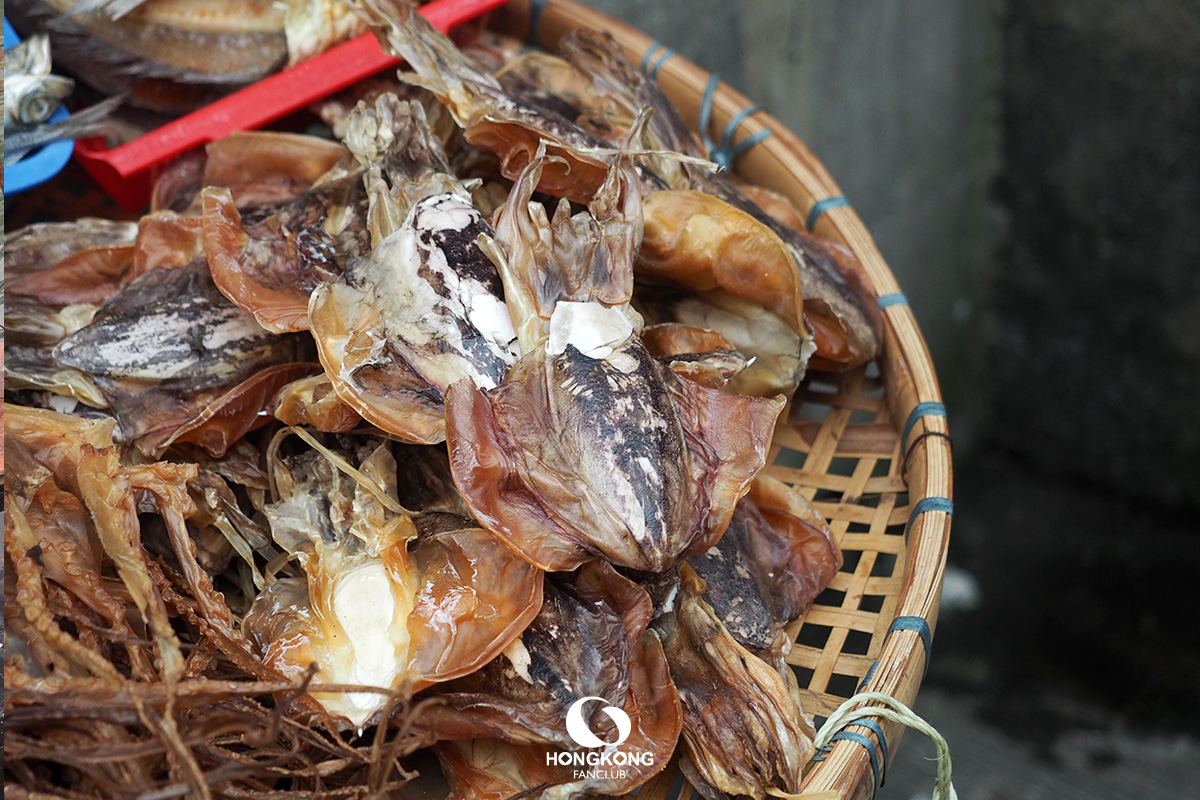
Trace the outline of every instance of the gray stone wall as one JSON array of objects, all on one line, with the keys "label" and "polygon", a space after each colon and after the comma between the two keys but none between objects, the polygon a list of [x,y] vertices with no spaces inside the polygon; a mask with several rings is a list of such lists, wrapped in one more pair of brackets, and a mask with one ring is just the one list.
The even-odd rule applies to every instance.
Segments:
[{"label": "gray stone wall", "polygon": [[1154,502],[1200,504],[1200,213],[1200,1],[1012,0],[1005,38],[1004,161],[999,197],[1011,212],[1012,228],[995,288],[993,341],[987,390],[994,399],[993,432],[997,441],[1045,470],[1079,477]]}]

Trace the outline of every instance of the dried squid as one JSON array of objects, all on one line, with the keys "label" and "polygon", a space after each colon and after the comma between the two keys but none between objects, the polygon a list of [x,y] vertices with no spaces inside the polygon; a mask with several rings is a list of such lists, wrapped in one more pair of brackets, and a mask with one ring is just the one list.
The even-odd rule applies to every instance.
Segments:
[{"label": "dried squid", "polygon": [[516,359],[515,337],[496,267],[476,242],[491,227],[472,203],[470,192],[451,175],[439,142],[428,129],[421,107],[386,95],[376,101],[374,116],[364,115],[363,124],[378,120],[380,135],[394,136],[391,190],[378,177],[372,190],[371,226],[378,241],[371,253],[349,265],[342,277],[313,291],[308,316],[326,371],[340,397],[364,418],[382,429],[417,443],[438,443],[445,438],[442,403],[444,390],[460,378],[489,389],[500,383]]},{"label": "dried squid", "polygon": [[[549,570],[570,570],[599,555],[620,566],[657,573],[683,555],[705,549],[723,533],[737,500],[764,463],[766,448],[783,401],[734,396],[684,380],[652,358],[635,332],[636,316],[628,306],[639,197],[636,176],[627,162],[618,161],[587,211],[572,219],[562,204],[551,221],[530,200],[545,157],[539,157],[521,174],[499,219],[496,237],[509,256],[497,255],[524,355],[499,387],[487,391],[463,381],[452,386],[446,397],[447,437],[455,480],[476,517],[532,563]],[[591,260],[573,259],[577,252],[592,252]]]},{"label": "dried squid", "polygon": [[265,507],[274,541],[303,566],[304,578],[279,578],[257,597],[245,623],[263,651],[265,663],[297,679],[314,666],[317,684],[362,687],[366,690],[310,691],[326,710],[360,729],[388,705],[389,696],[406,697],[427,686],[472,672],[496,656],[529,624],[541,605],[542,574],[515,556],[469,520],[423,536],[397,499],[396,463],[385,440],[355,438],[346,449],[309,451],[274,458],[274,480],[280,499]]}]

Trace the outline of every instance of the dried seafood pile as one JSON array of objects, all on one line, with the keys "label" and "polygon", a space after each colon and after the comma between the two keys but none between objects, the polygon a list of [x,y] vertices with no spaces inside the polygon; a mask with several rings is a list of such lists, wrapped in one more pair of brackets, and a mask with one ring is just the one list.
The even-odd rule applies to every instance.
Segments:
[{"label": "dried seafood pile", "polygon": [[358,9],[411,68],[401,84],[360,87],[360,103],[330,102],[322,110],[341,142],[278,134],[239,134],[177,164],[157,183],[152,213],[133,224],[90,220],[29,227],[6,238],[6,782],[12,791],[75,797],[384,797],[408,780],[405,758],[429,747],[454,797],[624,795],[651,778],[677,753],[684,772],[706,797],[795,794],[814,736],[785,659],[796,621],[841,565],[827,526],[798,492],[761,474],[779,415],[807,370],[856,367],[877,355],[878,338],[843,252],[790,224],[785,202],[714,172],[660,90],[625,63],[605,34],[576,32],[553,57],[492,38],[462,53],[400,2],[370,1]]}]

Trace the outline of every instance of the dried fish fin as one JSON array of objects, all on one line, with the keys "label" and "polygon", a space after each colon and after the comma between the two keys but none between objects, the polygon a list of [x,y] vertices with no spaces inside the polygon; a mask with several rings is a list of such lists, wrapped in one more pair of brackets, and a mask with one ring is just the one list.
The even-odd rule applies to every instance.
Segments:
[{"label": "dried fish fin", "polygon": [[684,755],[680,768],[702,795],[710,800],[732,795],[763,799],[769,795],[799,792],[803,769],[813,754],[814,729],[781,674],[738,644],[702,597],[704,584],[686,564],[675,612],[663,615],[656,621],[673,678],[682,698]]}]

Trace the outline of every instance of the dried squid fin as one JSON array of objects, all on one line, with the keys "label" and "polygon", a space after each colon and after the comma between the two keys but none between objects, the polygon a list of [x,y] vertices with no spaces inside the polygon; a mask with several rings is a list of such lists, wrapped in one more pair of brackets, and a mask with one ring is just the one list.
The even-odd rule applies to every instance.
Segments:
[{"label": "dried squid fin", "polygon": [[738,642],[768,662],[780,666],[792,642],[786,628],[801,617],[816,596],[827,586],[841,565],[841,555],[826,524],[799,492],[764,475],[757,476],[748,496],[742,499],[723,537],[710,549],[689,558],[688,562],[707,585],[705,598]]},{"label": "dried squid fin", "polygon": [[5,293],[8,298],[27,300],[49,306],[66,306],[74,304],[100,305],[119,292],[131,277],[130,270],[133,262],[134,248],[131,244],[97,246],[79,250],[38,271],[15,276],[6,281]]},{"label": "dried squid fin", "polygon": [[230,189],[239,208],[287,204],[332,176],[339,177],[352,162],[345,146],[321,137],[273,131],[238,131],[207,145],[202,185]]},{"label": "dried squid fin", "polygon": [[280,389],[301,377],[321,370],[318,363],[292,363],[269,367],[240,383],[203,408],[194,418],[177,428],[159,447],[164,448],[176,442],[190,442],[200,445],[212,456],[218,458],[224,455],[230,446],[252,430],[269,422],[267,411]]},{"label": "dried squid fin", "polygon": [[687,566],[683,567],[683,584],[675,613],[661,616],[655,625],[661,636],[672,676],[682,697],[684,755],[680,762],[683,772],[704,797],[714,800],[728,795],[752,797],[761,800],[770,794],[799,792],[803,769],[813,754],[814,730],[785,679],[779,672],[738,644],[702,598],[703,584]]},{"label": "dried squid fin", "polygon": [[130,276],[136,278],[160,267],[171,268],[186,266],[205,255],[202,221],[201,217],[180,215],[170,211],[159,211],[142,217],[139,223]]},{"label": "dried squid fin", "polygon": [[4,258],[5,278],[10,282],[24,275],[35,273],[52,266],[70,255],[92,248],[132,246],[138,231],[138,223],[86,217],[72,222],[35,223],[6,234],[4,238]]},{"label": "dried squid fin", "polygon": [[720,332],[676,323],[660,323],[643,329],[641,337],[649,352],[679,375],[709,388],[720,389],[749,366],[750,359],[738,352]]},{"label": "dried squid fin", "polygon": [[800,278],[790,254],[782,240],[766,226],[750,215],[713,196],[694,191],[665,190],[651,194],[645,201],[646,233],[637,263],[638,272],[648,277],[670,280],[699,291],[721,288],[737,296],[749,299],[779,315],[798,333],[806,335],[802,312],[802,294]]},{"label": "dried squid fin", "polygon": [[250,314],[268,331],[279,333],[308,330],[308,305],[313,289],[322,282],[335,280],[349,261],[370,249],[365,232],[366,197],[356,175],[326,184],[306,194],[257,223],[246,225],[228,189],[206,188],[201,194],[204,242],[214,283],[231,302]]}]

